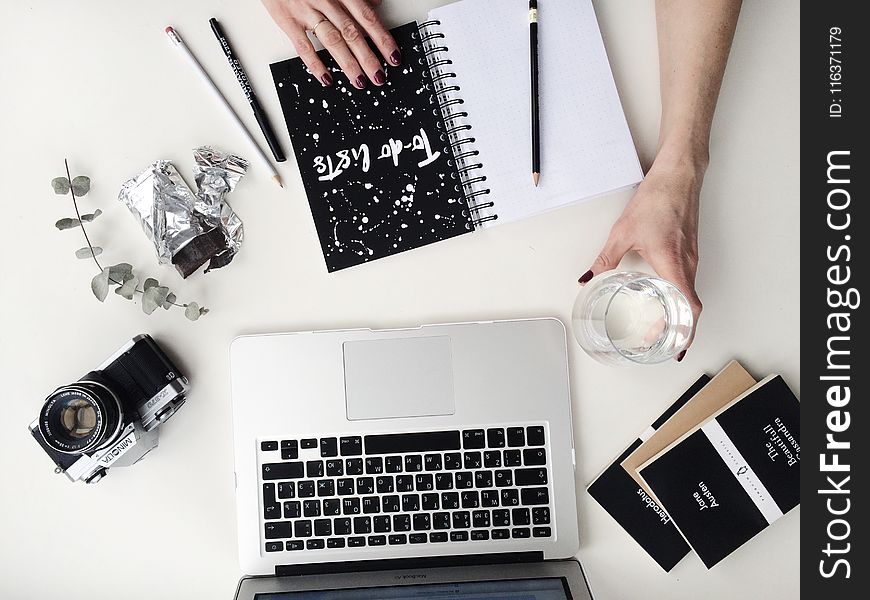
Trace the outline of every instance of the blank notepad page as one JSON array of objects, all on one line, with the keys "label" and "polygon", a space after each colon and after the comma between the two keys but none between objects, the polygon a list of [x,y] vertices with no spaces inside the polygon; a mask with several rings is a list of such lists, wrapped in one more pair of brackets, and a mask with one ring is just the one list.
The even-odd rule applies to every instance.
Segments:
[{"label": "blank notepad page", "polygon": [[462,87],[458,94],[465,102],[459,109],[468,113],[467,119],[454,122],[472,125],[468,135],[475,138],[474,148],[481,153],[473,160],[484,165],[478,173],[487,176],[486,185],[492,192],[486,199],[494,201],[499,223],[518,219],[635,184],[642,180],[642,172],[614,83],[590,0],[542,0],[539,4],[539,82],[541,141],[541,180],[536,189],[531,180],[530,82],[528,0],[464,0],[431,11],[428,17],[441,22],[440,28],[451,65],[445,69],[456,73],[455,84]]}]

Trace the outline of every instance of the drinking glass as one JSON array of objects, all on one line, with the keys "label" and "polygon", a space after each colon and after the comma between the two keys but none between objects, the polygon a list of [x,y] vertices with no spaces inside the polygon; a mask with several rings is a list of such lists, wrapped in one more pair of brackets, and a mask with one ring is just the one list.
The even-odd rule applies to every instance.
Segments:
[{"label": "drinking glass", "polygon": [[575,301],[572,317],[572,327],[577,342],[591,356],[600,362],[611,365],[644,364],[656,364],[672,358],[685,349],[689,341],[693,325],[693,315],[686,297],[670,282],[644,273],[610,271],[598,275],[585,285]]}]

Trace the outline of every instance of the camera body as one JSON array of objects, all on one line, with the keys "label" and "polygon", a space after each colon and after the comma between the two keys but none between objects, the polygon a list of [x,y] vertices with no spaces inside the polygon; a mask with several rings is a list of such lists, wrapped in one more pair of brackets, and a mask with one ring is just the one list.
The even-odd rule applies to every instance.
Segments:
[{"label": "camera body", "polygon": [[184,402],[189,385],[186,378],[151,337],[143,334],[132,339],[99,366],[76,382],[59,388],[49,395],[38,418],[28,426],[31,434],[56,465],[55,473],[65,473],[71,481],[98,482],[110,467],[128,466],[136,462],[157,445],[160,425],[170,418]]}]

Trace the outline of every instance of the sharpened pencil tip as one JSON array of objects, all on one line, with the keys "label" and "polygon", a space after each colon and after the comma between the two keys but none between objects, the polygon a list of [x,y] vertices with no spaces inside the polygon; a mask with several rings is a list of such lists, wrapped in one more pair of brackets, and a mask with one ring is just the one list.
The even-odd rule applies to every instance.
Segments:
[{"label": "sharpened pencil tip", "polygon": [[282,189],[284,188],[283,184],[279,175],[275,174],[272,178]]},{"label": "sharpened pencil tip", "polygon": [[533,182],[535,187],[537,187],[539,182],[540,177],[540,173],[536,172],[533,172],[532,175]]}]

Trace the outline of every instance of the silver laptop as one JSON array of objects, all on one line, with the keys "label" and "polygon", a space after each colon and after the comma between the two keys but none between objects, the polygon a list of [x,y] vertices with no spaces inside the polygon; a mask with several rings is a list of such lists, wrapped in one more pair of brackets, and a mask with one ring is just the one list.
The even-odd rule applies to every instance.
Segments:
[{"label": "silver laptop", "polygon": [[579,547],[574,472],[574,458],[565,329],[556,318],[428,326],[397,330],[353,330],[245,336],[233,340],[231,358],[239,559],[245,574],[237,592],[237,599],[306,599],[329,589],[331,598],[402,598],[421,594],[437,596],[442,588],[456,597],[491,594],[548,600],[590,597],[579,564],[571,559]]}]

